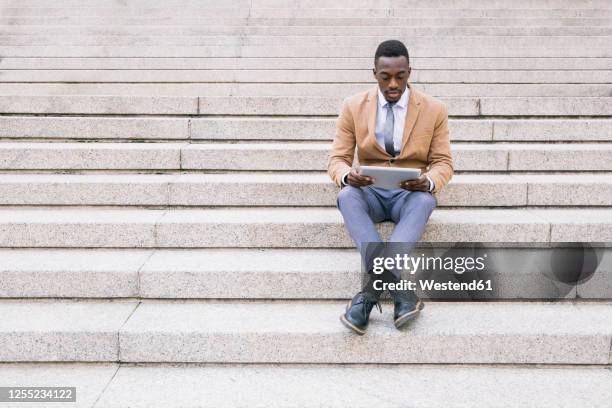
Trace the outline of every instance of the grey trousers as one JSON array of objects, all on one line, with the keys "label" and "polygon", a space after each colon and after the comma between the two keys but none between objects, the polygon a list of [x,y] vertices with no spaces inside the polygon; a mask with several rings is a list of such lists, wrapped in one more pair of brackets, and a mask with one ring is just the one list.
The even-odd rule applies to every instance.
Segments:
[{"label": "grey trousers", "polygon": [[[361,187],[345,186],[340,191],[337,198],[337,206],[342,214],[347,229],[362,257],[362,261],[368,266],[371,261],[371,257],[375,255],[372,251],[367,252],[368,248],[372,248],[372,244],[383,242],[374,224],[385,221],[391,221],[396,224],[390,237],[389,242],[401,243],[403,249],[407,254],[420,239],[425,229],[427,222],[437,203],[435,198],[430,192],[412,191],[401,189],[387,189],[369,186]],[[392,256],[392,254],[385,254],[385,256]],[[396,275],[396,271],[391,271]]]}]

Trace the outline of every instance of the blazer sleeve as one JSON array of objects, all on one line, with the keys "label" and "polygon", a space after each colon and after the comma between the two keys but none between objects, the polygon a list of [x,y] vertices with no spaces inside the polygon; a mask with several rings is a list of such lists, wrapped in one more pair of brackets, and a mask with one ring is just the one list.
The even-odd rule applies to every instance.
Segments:
[{"label": "blazer sleeve", "polygon": [[428,155],[429,170],[427,172],[433,181],[435,185],[433,192],[437,193],[449,182],[452,177],[454,172],[453,161],[451,154],[449,137],[448,116],[448,108],[443,104],[438,114],[436,121]]},{"label": "blazer sleeve", "polygon": [[356,146],[355,125],[352,114],[349,108],[347,100],[344,100],[341,112],[336,122],[336,132],[329,156],[328,155],[327,171],[332,180],[340,187],[342,186],[341,181],[343,175],[350,170],[352,165]]}]

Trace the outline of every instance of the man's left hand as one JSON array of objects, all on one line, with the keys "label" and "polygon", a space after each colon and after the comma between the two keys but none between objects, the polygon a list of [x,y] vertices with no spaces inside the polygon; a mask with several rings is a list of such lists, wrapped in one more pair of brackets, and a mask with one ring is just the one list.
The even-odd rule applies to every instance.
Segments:
[{"label": "man's left hand", "polygon": [[413,191],[421,191],[428,192],[430,187],[428,178],[424,175],[422,175],[417,179],[411,180],[407,180],[400,182],[400,188]]}]

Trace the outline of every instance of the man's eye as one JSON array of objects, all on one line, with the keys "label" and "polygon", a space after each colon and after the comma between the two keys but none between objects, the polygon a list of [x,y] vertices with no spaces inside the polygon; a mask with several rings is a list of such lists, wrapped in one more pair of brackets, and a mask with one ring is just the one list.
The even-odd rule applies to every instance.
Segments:
[{"label": "man's eye", "polygon": [[389,79],[390,78],[386,76],[382,76],[381,79],[385,81],[388,81]]}]

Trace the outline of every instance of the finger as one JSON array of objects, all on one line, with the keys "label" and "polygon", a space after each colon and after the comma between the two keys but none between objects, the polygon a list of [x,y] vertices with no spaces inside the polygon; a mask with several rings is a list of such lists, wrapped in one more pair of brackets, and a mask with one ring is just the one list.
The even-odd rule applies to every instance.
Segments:
[{"label": "finger", "polygon": [[420,183],[408,182],[404,182],[404,186],[412,188],[418,188],[418,189],[427,187],[426,186],[426,183]]},{"label": "finger", "polygon": [[403,188],[412,191],[427,191],[427,186],[421,185],[410,185],[406,184],[401,187]]},{"label": "finger", "polygon": [[362,182],[369,183],[370,183],[374,182],[374,178],[369,176],[360,176],[357,178],[356,179]]},{"label": "finger", "polygon": [[371,184],[372,184],[371,181],[368,180],[363,178],[349,178],[349,184],[355,186],[365,186]]}]

